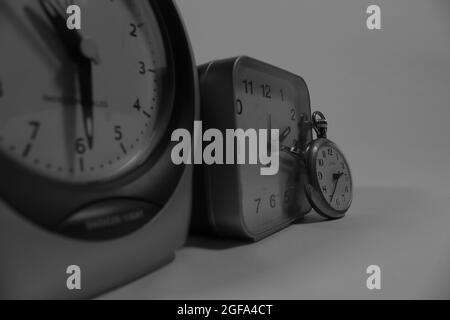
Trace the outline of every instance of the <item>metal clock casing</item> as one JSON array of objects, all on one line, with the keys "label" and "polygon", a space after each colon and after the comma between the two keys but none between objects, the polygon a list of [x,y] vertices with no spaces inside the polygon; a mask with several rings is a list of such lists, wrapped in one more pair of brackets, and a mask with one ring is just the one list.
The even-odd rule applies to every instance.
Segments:
[{"label": "metal clock casing", "polygon": [[[199,186],[196,201],[198,206],[204,198],[205,206],[195,209],[193,227],[197,232],[213,234],[221,236],[257,241],[287,226],[302,217],[311,210],[302,184],[306,179],[304,167],[290,156],[280,153],[280,172],[274,177],[261,176],[257,167],[251,167],[247,165],[219,165],[205,166],[201,172],[197,169],[197,177]],[[310,96],[306,83],[301,77],[281,69],[248,57],[243,56],[235,58],[215,61],[199,67],[203,125],[205,129],[216,128],[223,132],[227,129],[268,129],[268,119],[271,128],[283,129],[290,126],[289,144],[295,143],[306,147],[312,138],[312,130],[300,132],[298,121],[299,117],[311,118]]]}]

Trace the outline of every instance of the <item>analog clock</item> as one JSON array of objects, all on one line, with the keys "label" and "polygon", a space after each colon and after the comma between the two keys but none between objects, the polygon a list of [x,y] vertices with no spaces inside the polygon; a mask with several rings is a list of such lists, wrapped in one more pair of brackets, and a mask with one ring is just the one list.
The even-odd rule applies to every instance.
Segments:
[{"label": "analog clock", "polygon": [[3,47],[0,62],[2,93],[0,100],[0,149],[3,154],[35,174],[68,183],[88,183],[108,181],[126,174],[144,162],[157,144],[167,126],[173,93],[173,70],[168,62],[168,53],[163,41],[163,33],[150,6],[144,1],[90,1],[88,5],[82,6],[83,28],[79,31],[68,30],[65,24],[64,2],[47,0],[31,1],[18,0],[8,2],[2,5],[8,8],[2,23],[2,37]]},{"label": "analog clock", "polygon": [[[0,296],[22,296],[30,291],[24,287],[31,283],[42,289],[34,297],[73,297],[65,287],[64,275],[68,264],[84,266],[85,279],[81,296],[89,296],[145,273],[170,260],[175,249],[183,243],[188,229],[192,187],[192,168],[172,165],[170,153],[173,146],[170,136],[175,127],[191,130],[198,110],[198,93],[196,68],[187,35],[173,1],[119,0],[72,1],[46,0],[6,0],[0,2],[0,170],[0,279]],[[77,4],[81,10],[81,30],[69,30],[66,26],[68,4]],[[108,276],[101,275],[107,269]]]},{"label": "analog clock", "polygon": [[[209,63],[200,68],[203,124],[209,128],[217,128],[223,131],[230,129],[247,129],[267,130],[269,135],[268,143],[270,151],[272,141],[270,134],[272,129],[279,129],[281,143],[288,145],[306,146],[311,139],[311,130],[300,132],[299,119],[311,117],[309,91],[303,79],[291,73],[248,57],[241,57]],[[301,165],[287,154],[279,153],[280,167],[277,174],[269,176],[261,175],[261,166],[250,164],[225,166],[217,165],[205,167],[204,176],[207,206],[202,217],[197,217],[197,224],[200,230],[206,230],[221,235],[253,239],[258,240],[282,228],[311,210],[306,197],[301,181],[306,178]]]}]

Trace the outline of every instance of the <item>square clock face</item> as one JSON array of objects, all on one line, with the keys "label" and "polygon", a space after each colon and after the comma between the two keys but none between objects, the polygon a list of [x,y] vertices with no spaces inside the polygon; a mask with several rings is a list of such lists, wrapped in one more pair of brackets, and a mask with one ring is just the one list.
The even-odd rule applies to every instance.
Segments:
[{"label": "square clock face", "polygon": [[[301,132],[298,124],[301,118],[311,119],[311,112],[309,92],[305,82],[301,77],[259,61],[246,57],[237,58],[214,62],[203,68],[201,79],[204,117],[203,121],[207,128],[218,128],[223,132],[227,129],[259,130],[266,129],[269,137],[268,141],[272,140],[270,133],[272,129],[278,129],[280,133],[280,144],[288,147],[305,145],[312,140],[312,130]],[[299,162],[287,153],[279,152],[279,172],[274,175],[261,175],[262,164],[236,164],[232,166],[215,165],[206,169],[206,190],[212,203],[208,206],[209,215],[217,234],[233,234],[256,240],[266,236],[288,225],[311,210],[303,188],[304,171]],[[247,145],[246,153],[248,161],[249,150]],[[268,142],[268,150],[271,151],[270,142]]]}]

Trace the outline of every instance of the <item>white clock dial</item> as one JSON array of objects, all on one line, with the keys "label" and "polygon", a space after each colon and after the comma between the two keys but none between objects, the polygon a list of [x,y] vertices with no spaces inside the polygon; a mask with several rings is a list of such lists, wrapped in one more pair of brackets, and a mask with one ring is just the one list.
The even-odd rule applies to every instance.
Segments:
[{"label": "white clock dial", "polygon": [[[251,129],[279,129],[281,137],[279,143],[283,145],[291,146],[296,145],[299,135],[298,123],[302,113],[309,117],[309,96],[302,95],[305,90],[298,84],[298,79],[293,77],[287,72],[271,68],[267,71],[268,67],[240,65],[235,74],[235,93],[237,113],[236,122],[236,127],[244,130]],[[303,209],[298,206],[300,190],[298,179],[298,162],[286,153],[279,152],[280,164],[279,172],[275,175],[269,176],[263,176],[260,171],[261,165],[242,165],[238,167],[243,206],[242,207],[243,217],[247,227],[254,233],[268,231],[299,217]],[[267,150],[271,149],[269,144]]]},{"label": "white clock dial", "polygon": [[[156,144],[156,131],[165,125],[161,115],[167,111],[165,97],[171,94],[170,77],[162,33],[149,2],[136,0],[118,0],[74,1],[82,8],[82,28],[79,32],[57,29],[47,13],[56,8],[64,8],[64,1],[54,1],[17,0],[13,1],[2,1],[0,5],[0,39],[2,46],[0,65],[0,152],[10,157],[35,173],[68,183],[87,183],[108,180],[132,170],[144,162]],[[70,52],[78,51],[89,61],[89,69],[83,69],[71,54],[63,40],[72,37],[77,32],[83,44]],[[87,119],[86,94],[92,90],[90,102],[92,115]]]},{"label": "white clock dial", "polygon": [[325,144],[318,150],[318,155],[316,159],[316,173],[321,193],[329,205],[336,211],[342,211],[346,210],[350,207],[352,200],[352,182],[349,167],[344,157],[340,151],[332,146]]}]

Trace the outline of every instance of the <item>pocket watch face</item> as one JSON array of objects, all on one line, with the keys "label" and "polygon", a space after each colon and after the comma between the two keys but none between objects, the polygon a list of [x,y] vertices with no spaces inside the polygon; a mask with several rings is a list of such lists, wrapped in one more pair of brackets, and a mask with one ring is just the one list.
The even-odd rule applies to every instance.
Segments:
[{"label": "pocket watch face", "polygon": [[352,200],[352,194],[353,188],[351,175],[347,161],[341,151],[332,144],[328,143],[323,143],[317,151],[317,156],[315,160],[315,173],[317,177],[318,186],[323,197],[329,207],[336,211],[346,211],[350,207]]},{"label": "pocket watch face", "polygon": [[[73,31],[66,29],[65,24],[67,15],[62,1],[52,0],[17,0],[0,2],[0,39],[2,46],[0,53],[0,152],[37,174],[68,183],[87,183],[108,180],[132,170],[146,160],[157,142],[158,132],[165,129],[171,106],[168,100],[172,93],[172,81],[166,55],[162,32],[149,2],[137,0],[118,0],[74,1],[82,8],[82,29]],[[60,25],[63,16],[64,25]]]},{"label": "pocket watch face", "polygon": [[[298,123],[301,116],[310,117],[310,102],[308,90],[304,81],[299,77],[285,71],[254,60],[242,58],[235,70],[234,80],[236,104],[236,127],[243,129],[269,129],[278,129],[280,133],[280,144],[291,146],[296,144],[300,139],[310,140],[310,134],[300,138]],[[265,231],[297,218],[302,210],[298,206],[301,201],[301,192],[298,179],[298,162],[285,153],[280,153],[280,169],[277,175],[269,176],[262,176],[258,165],[243,165],[238,167],[241,191],[243,217],[247,227],[256,233]],[[272,150],[269,145],[267,150]]]}]

